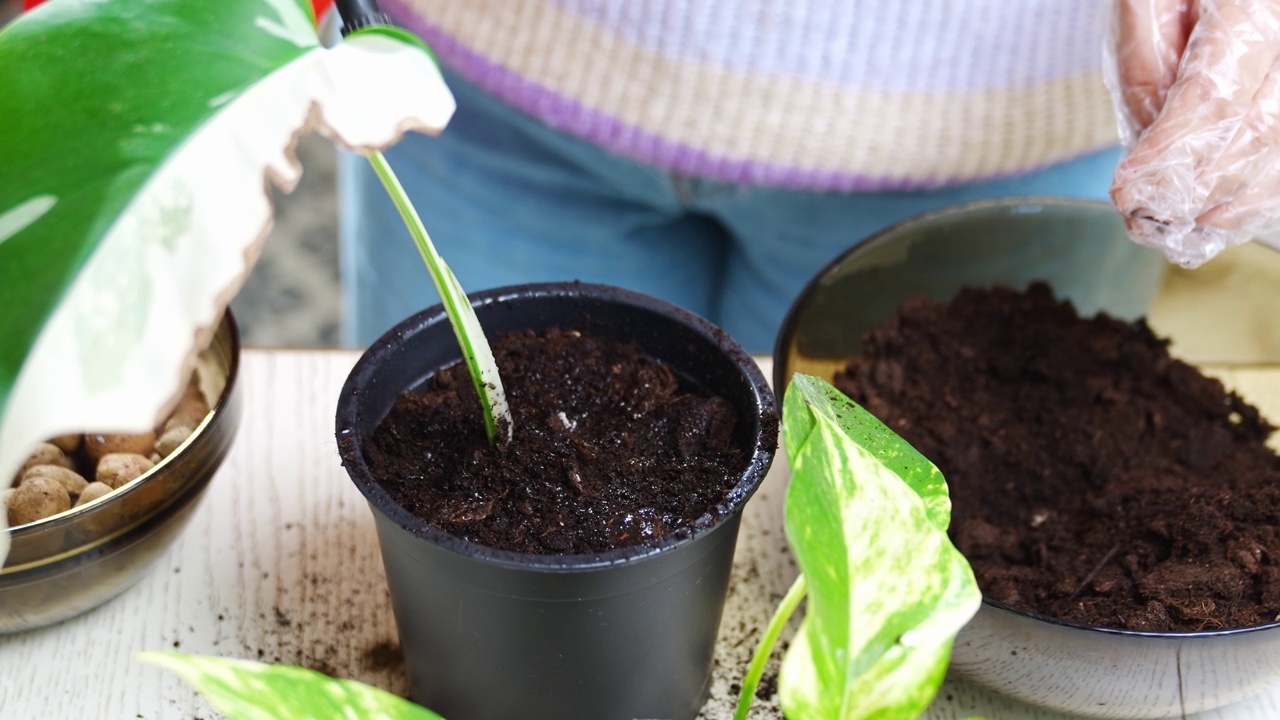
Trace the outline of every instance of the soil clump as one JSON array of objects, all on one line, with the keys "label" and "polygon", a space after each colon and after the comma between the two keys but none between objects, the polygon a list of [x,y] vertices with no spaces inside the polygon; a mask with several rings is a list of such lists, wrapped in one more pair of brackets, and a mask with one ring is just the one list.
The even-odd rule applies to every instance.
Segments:
[{"label": "soil clump", "polygon": [[947,478],[953,503],[952,539],[972,565],[985,597],[1008,605],[1089,625],[1148,631],[1189,631],[1252,626],[1274,622],[1280,612],[1280,458],[1265,444],[1273,428],[1252,406],[1192,366],[1169,356],[1167,341],[1157,337],[1143,321],[1128,323],[1103,315],[1083,320],[1070,303],[1057,301],[1048,286],[1036,283],[1023,293],[1005,289],[963,291],[949,305],[918,297],[905,303],[897,315],[864,338],[863,355],[853,358],[834,383],[933,461]]}]

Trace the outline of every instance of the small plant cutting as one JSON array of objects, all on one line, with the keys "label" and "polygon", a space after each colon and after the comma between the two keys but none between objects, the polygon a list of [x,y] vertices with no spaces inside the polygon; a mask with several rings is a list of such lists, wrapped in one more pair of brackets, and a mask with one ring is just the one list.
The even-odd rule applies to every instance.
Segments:
[{"label": "small plant cutting", "polygon": [[[0,140],[0,327],[0,486],[7,487],[29,449],[46,438],[97,428],[127,433],[148,430],[175,400],[186,376],[254,261],[272,221],[266,183],[292,190],[301,172],[290,150],[298,133],[317,130],[342,147],[370,154],[393,197],[414,222],[413,233],[456,317],[468,361],[484,361],[484,338],[474,325],[466,332],[466,298],[440,261],[379,152],[409,130],[438,133],[455,108],[430,52],[416,38],[390,27],[364,27],[333,48],[320,46],[312,6],[303,0],[228,0],[210,4],[183,0],[52,0],[23,15],[0,33],[0,115],[7,119]],[[476,386],[501,414],[501,386],[494,371],[477,370]],[[0,512],[0,561],[9,541]],[[498,421],[489,418],[489,434],[495,437]]]},{"label": "small plant cutting", "polygon": [[788,717],[807,720],[854,720],[858,718],[915,718],[927,709],[944,677],[954,637],[977,611],[982,597],[969,565],[947,536],[951,508],[944,478],[933,464],[864,409],[820,378],[796,373],[784,397],[784,440],[792,472],[784,514],[787,536],[801,573],[770,621],[744,680],[736,719],[745,719],[764,667],[787,622],[807,594],[806,615],[783,660],[778,682],[781,704]]}]

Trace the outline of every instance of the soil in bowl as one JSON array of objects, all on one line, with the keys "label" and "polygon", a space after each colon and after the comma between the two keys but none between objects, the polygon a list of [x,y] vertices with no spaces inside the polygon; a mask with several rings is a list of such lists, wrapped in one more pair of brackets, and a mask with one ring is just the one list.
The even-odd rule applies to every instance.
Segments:
[{"label": "soil in bowl", "polygon": [[571,329],[553,329],[539,335],[531,331],[497,336],[492,344],[513,416],[514,439],[490,447],[484,435],[479,405],[465,368],[457,364],[433,376],[420,387],[401,394],[364,448],[370,467],[384,488],[406,510],[451,535],[501,550],[551,555],[596,553],[688,532],[699,518],[713,513],[739,479],[748,459],[732,440],[737,413],[727,399],[697,396],[695,388],[685,388],[667,365],[644,355],[633,345]]},{"label": "soil in bowl", "polygon": [[1093,626],[1149,631],[1190,631],[1245,627],[1274,622],[1280,615],[1280,458],[1265,444],[1273,429],[1256,409],[1195,368],[1170,356],[1167,341],[1156,337],[1143,321],[1123,322],[1104,315],[1080,319],[1071,303],[1056,301],[1047,285],[1034,284],[1025,292],[1003,289],[962,291],[949,304],[915,297],[864,339],[863,350],[836,378],[836,384],[936,463],[948,481],[954,506],[951,535],[972,565],[985,596],[1006,605]]}]

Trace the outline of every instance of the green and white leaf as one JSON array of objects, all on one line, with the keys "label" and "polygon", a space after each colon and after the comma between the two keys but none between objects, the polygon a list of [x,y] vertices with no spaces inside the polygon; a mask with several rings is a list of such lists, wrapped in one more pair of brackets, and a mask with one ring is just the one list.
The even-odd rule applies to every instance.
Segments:
[{"label": "green and white leaf", "polygon": [[810,588],[805,617],[782,663],[779,688],[782,705],[788,717],[816,720],[917,717],[929,706],[943,678],[955,635],[976,612],[982,599],[970,567],[945,534],[951,508],[939,470],[889,429],[826,382],[811,376],[796,374],[784,402],[784,427],[792,477],[786,500],[785,527],[796,558]]},{"label": "green and white leaf", "polygon": [[495,441],[500,423],[505,427],[507,442],[512,438],[513,422],[495,359],[487,339],[471,304],[455,275],[439,254],[430,238],[422,221],[392,169],[381,153],[373,153],[368,160],[400,214],[425,263],[453,329],[482,408],[486,433],[491,444]]},{"label": "green and white leaf", "polygon": [[[389,146],[408,130],[437,133],[453,114],[455,103],[426,47],[393,33],[361,33],[330,49],[320,47],[306,0],[51,0],[0,31],[0,158],[0,417],[0,488],[6,487],[30,446],[48,436],[91,429],[136,432],[151,428],[178,388],[258,254],[272,221],[267,182],[292,190],[301,173],[291,149],[300,133],[317,130],[345,148],[368,153]],[[7,533],[0,531],[0,559],[7,549]]]},{"label": "green and white leaf", "polygon": [[789,458],[796,455],[810,442],[810,436],[823,417],[835,422],[852,441],[865,450],[912,488],[924,503],[928,519],[935,528],[945,531],[949,526],[951,506],[945,479],[936,466],[869,412],[819,378],[806,376],[800,383],[792,382],[787,391],[790,396],[793,387],[799,395],[795,412],[785,418],[786,431],[784,439]]},{"label": "green and white leaf", "polygon": [[139,658],[174,672],[201,694],[221,713],[232,720],[315,720],[319,718],[347,718],[351,720],[441,720],[439,715],[383,690],[352,680],[335,679],[315,671],[295,666],[270,665],[257,662],[168,652],[145,652]]}]

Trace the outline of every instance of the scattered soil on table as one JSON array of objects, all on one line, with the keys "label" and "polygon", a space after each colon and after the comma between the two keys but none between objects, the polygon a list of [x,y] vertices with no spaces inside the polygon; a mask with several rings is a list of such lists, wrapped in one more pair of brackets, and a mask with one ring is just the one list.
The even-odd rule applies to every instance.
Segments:
[{"label": "scattered soil on table", "polygon": [[362,663],[365,668],[378,671],[393,670],[401,671],[404,667],[404,658],[402,650],[398,643],[389,641],[381,641],[367,648],[362,655]]},{"label": "scattered soil on table", "polygon": [[1251,626],[1275,621],[1280,610],[1280,459],[1264,444],[1273,428],[1246,402],[1188,364],[1169,357],[1167,341],[1157,338],[1144,322],[1127,323],[1105,316],[1081,320],[1071,304],[1057,301],[1042,283],[1023,293],[1005,289],[961,292],[949,305],[919,298],[905,302],[898,315],[865,337],[863,352],[836,379],[836,385],[934,461],[949,482],[954,508],[950,535],[972,565],[985,596],[1009,605],[1091,625],[1153,631],[1188,631]]},{"label": "scattered soil on table", "polygon": [[749,455],[732,441],[737,412],[724,397],[702,397],[683,390],[671,367],[641,354],[636,346],[573,330],[553,329],[543,334],[515,333],[495,338],[493,348],[514,420],[514,440],[490,448],[484,435],[479,405],[466,369],[459,364],[434,375],[421,390],[403,393],[363,449],[373,474],[401,507],[450,534],[494,548],[541,554],[593,553],[660,539],[672,533],[687,532],[697,519],[716,510],[745,468]]},{"label": "scattered soil on table", "polygon": [[775,696],[778,690],[778,682],[779,678],[777,673],[765,673],[761,678],[755,692],[755,697],[762,700],[766,700]]}]

